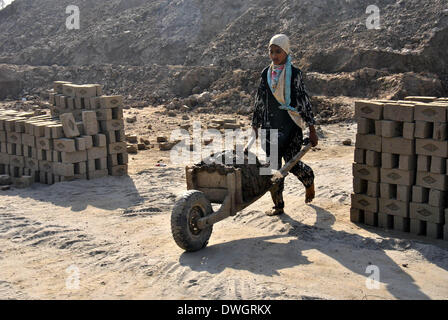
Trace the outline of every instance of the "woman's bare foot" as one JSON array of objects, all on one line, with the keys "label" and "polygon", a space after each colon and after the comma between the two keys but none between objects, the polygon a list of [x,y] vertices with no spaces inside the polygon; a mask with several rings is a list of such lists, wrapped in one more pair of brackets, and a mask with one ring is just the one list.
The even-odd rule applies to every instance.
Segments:
[{"label": "woman's bare foot", "polygon": [[306,189],[306,196],[305,203],[310,203],[315,197],[315,193],[314,182],[310,187]]}]

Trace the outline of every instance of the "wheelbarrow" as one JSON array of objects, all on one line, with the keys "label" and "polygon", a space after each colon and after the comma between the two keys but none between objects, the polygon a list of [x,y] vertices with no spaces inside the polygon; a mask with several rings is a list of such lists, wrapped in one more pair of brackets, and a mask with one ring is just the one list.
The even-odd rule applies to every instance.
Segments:
[{"label": "wheelbarrow", "polygon": [[[238,212],[246,208],[259,199],[267,192],[276,186],[281,179],[287,176],[289,172],[310,149],[311,145],[307,139],[306,144],[298,154],[297,154],[279,170],[275,170],[273,175],[269,177],[271,183],[271,187],[248,199],[243,198],[242,180],[241,169],[237,168],[228,172],[224,173],[216,171],[212,172],[204,171],[197,172],[190,166],[186,166],[186,172],[187,192],[178,198],[172,211],[171,220],[171,228],[173,237],[177,245],[186,251],[191,252],[197,251],[203,248],[207,245],[213,229],[213,225],[218,222],[231,216],[235,216]],[[214,212],[211,203],[221,204],[218,210]]]}]

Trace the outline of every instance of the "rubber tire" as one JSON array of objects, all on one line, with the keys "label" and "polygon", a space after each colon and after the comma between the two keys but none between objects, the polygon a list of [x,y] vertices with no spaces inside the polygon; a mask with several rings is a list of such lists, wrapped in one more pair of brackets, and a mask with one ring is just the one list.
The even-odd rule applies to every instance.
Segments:
[{"label": "rubber tire", "polygon": [[186,251],[191,252],[197,251],[203,248],[207,245],[214,226],[210,226],[204,229],[197,235],[192,234],[187,220],[189,212],[193,207],[198,206],[202,209],[204,216],[210,215],[213,211],[210,201],[205,196],[203,192],[195,190],[190,190],[177,199],[177,200],[172,211],[171,220],[171,228],[173,237],[177,245]]}]

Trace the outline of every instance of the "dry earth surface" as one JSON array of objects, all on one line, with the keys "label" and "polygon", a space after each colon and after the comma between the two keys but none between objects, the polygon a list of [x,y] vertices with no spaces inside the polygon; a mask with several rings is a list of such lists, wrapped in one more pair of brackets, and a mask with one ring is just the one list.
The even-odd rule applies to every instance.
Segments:
[{"label": "dry earth surface", "polygon": [[[35,184],[29,189],[13,189],[0,192],[0,299],[334,299],[448,299],[448,246],[446,242],[353,224],[349,221],[350,194],[352,190],[351,169],[354,146],[342,146],[342,140],[355,137],[356,123],[340,123],[321,126],[319,147],[308,153],[305,160],[316,172],[316,200],[310,205],[304,204],[304,188],[294,176],[287,176],[285,192],[286,214],[278,217],[267,217],[264,212],[272,206],[270,196],[266,195],[237,215],[215,225],[209,244],[205,249],[195,253],[184,253],[173,241],[170,228],[170,216],[176,197],[186,190],[184,167],[169,164],[169,152],[160,151],[155,147],[130,156],[129,177],[109,177],[96,180],[59,183],[51,186]],[[127,132],[149,137],[166,134],[180,123],[181,115],[167,117],[162,110],[146,108],[140,111],[136,123],[127,124]],[[368,265],[378,266],[380,273],[380,289],[368,289],[366,284]],[[79,289],[66,287],[74,266],[79,272]],[[219,115],[190,114],[190,120],[201,120],[205,123]],[[248,119],[237,115],[225,115],[241,118],[242,123],[248,125]],[[159,162],[166,163],[167,167],[156,167]],[[126,109],[127,117],[135,111]]]}]

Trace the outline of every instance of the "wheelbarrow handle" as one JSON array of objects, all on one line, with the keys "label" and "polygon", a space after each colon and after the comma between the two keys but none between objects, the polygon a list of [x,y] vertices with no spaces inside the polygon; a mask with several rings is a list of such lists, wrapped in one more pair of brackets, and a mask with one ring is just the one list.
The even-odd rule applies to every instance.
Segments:
[{"label": "wheelbarrow handle", "polygon": [[300,160],[312,147],[311,143],[309,143],[298,153],[289,161],[279,170],[275,172],[271,180],[273,183],[277,183],[280,180],[288,175],[290,170],[297,164]]}]

